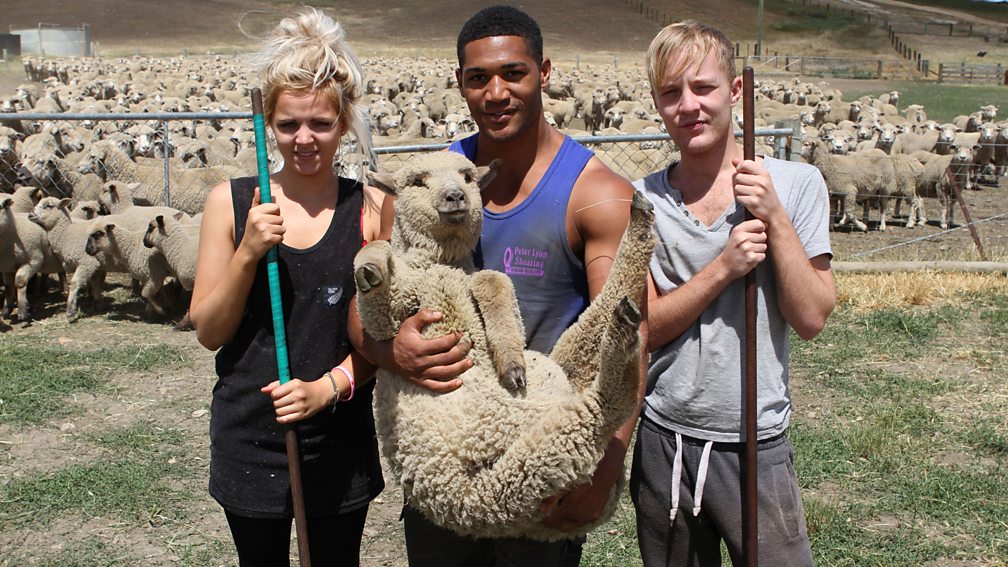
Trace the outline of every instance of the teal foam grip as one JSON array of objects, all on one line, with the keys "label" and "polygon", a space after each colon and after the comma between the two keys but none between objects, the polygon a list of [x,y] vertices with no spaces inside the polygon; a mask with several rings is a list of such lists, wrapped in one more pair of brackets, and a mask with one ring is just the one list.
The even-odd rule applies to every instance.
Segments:
[{"label": "teal foam grip", "polygon": [[[283,315],[282,301],[279,278],[278,254],[276,245],[267,252],[267,274],[275,342],[279,381],[282,385],[290,380],[289,359]],[[268,203],[272,202],[270,186],[269,165],[266,146],[266,136],[264,120],[261,104],[261,92],[257,89],[253,89],[253,117],[259,186],[261,203]],[[259,99],[257,105],[256,100],[257,94]]]}]

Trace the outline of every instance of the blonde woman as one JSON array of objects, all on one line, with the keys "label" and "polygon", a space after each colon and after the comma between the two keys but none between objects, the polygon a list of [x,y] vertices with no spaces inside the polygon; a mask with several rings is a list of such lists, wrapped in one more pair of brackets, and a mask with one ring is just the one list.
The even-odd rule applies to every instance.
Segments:
[{"label": "blonde woman", "polygon": [[[242,566],[288,564],[292,513],[282,424],[298,422],[303,462],[302,473],[312,562],[317,565],[358,565],[360,542],[369,503],[383,488],[371,407],[372,367],[353,350],[347,335],[347,316],[354,290],[352,258],[366,241],[387,237],[391,229],[391,209],[382,220],[383,197],[377,190],[334,174],[334,161],[344,135],[351,132],[365,152],[371,142],[356,104],[364,91],[361,69],[338,23],[312,8],[284,20],[266,37],[255,59],[264,91],[264,117],[274,135],[284,165],[270,177],[273,203],[261,204],[256,177],[233,179],[212,188],[206,202],[191,311],[199,342],[209,349],[218,349],[211,415],[210,493],[224,508]],[[265,260],[267,249],[279,245],[279,267],[292,380],[283,385],[278,384]]]}]

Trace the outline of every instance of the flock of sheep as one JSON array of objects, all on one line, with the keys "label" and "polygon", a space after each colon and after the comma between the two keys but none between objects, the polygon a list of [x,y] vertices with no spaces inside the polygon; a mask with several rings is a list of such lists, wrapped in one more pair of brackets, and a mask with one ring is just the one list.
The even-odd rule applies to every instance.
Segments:
[{"label": "flock of sheep", "polygon": [[[77,316],[77,297],[85,286],[94,300],[101,300],[103,276],[111,272],[129,273],[150,314],[159,315],[182,309],[168,301],[161,288],[191,290],[200,215],[207,190],[221,180],[255,172],[255,151],[251,120],[216,119],[159,121],[2,119],[5,112],[110,114],[114,113],[247,112],[250,75],[241,60],[215,56],[199,57],[104,59],[25,59],[26,82],[0,100],[0,270],[4,275],[4,317],[13,313],[18,321],[30,320],[27,285],[34,274],[65,274],[68,317]],[[951,171],[965,188],[981,177],[998,178],[1008,173],[1008,122],[996,122],[996,107],[989,105],[945,125],[927,119],[922,107],[912,104],[902,115],[897,112],[898,92],[843,102],[841,93],[827,84],[790,79],[757,84],[757,128],[788,122],[794,124],[803,140],[802,158],[820,168],[835,202],[836,224],[866,231],[869,208],[880,209],[879,230],[886,230],[890,208],[908,205],[907,227],[925,223],[924,197],[935,197],[942,204],[942,228],[952,221]],[[443,59],[377,58],[363,61],[368,78],[364,103],[376,147],[442,143],[476,131],[455,83],[453,62]],[[646,78],[642,70],[583,65],[584,69],[555,70],[543,97],[547,119],[572,136],[640,134],[660,135],[664,128],[651,100]],[[627,143],[602,142],[593,147],[600,159],[628,178],[638,178],[665,165],[677,155],[670,143],[646,141]],[[348,147],[341,172],[359,175],[366,163],[352,158]],[[167,183],[172,207],[163,207]],[[393,168],[396,160],[386,157],[380,165]],[[162,156],[170,155],[167,180]],[[863,219],[856,214],[856,205],[863,204]]]}]

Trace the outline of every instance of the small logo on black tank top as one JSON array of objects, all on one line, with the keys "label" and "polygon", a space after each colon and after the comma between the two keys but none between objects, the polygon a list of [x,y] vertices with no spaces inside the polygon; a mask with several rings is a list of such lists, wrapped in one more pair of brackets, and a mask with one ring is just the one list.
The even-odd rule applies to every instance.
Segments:
[{"label": "small logo on black tank top", "polygon": [[338,307],[343,294],[343,288],[339,286],[326,286],[322,288],[322,296],[323,304],[327,307],[334,308]]},{"label": "small logo on black tank top", "polygon": [[506,274],[515,275],[541,277],[545,275],[545,264],[548,258],[548,252],[543,250],[515,246],[506,248],[503,258],[503,262]]}]

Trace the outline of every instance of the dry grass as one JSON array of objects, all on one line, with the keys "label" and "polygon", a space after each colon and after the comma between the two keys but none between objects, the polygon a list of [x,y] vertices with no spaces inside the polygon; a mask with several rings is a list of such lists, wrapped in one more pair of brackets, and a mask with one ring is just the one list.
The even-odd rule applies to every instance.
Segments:
[{"label": "dry grass", "polygon": [[846,305],[856,312],[865,312],[890,307],[913,305],[938,307],[963,305],[969,302],[968,297],[978,294],[997,294],[1008,295],[1008,278],[999,274],[980,274],[925,272],[878,274],[851,274],[837,273],[836,278],[838,305]]}]

